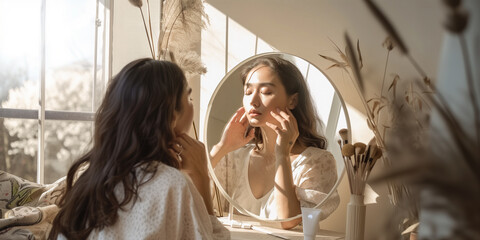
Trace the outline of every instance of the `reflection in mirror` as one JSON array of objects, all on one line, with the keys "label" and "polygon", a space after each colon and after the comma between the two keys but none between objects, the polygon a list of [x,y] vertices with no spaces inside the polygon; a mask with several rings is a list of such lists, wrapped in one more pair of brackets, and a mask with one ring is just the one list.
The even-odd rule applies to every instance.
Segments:
[{"label": "reflection in mirror", "polygon": [[316,68],[305,60],[291,55],[279,53],[266,53],[247,59],[230,71],[220,83],[211,98],[206,119],[205,141],[210,152],[212,176],[223,195],[239,212],[264,220],[282,221],[287,226],[294,226],[299,223],[300,207],[314,207],[322,209],[321,219],[325,219],[338,207],[339,197],[336,188],[343,173],[344,167],[339,147],[336,142],[338,129],[349,128],[348,118],[343,101],[328,79]]}]

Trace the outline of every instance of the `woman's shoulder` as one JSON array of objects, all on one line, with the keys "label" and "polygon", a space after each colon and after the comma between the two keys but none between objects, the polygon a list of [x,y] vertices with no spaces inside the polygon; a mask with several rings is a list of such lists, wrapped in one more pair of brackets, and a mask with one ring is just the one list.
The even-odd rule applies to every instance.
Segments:
[{"label": "woman's shoulder", "polygon": [[313,165],[315,165],[328,162],[335,162],[335,161],[334,157],[331,152],[327,150],[315,147],[308,147],[292,162],[292,166],[295,168],[296,167],[308,165],[308,166]]},{"label": "woman's shoulder", "polygon": [[188,187],[188,181],[183,173],[179,170],[175,168],[162,163],[159,163],[156,168],[156,170],[151,177],[151,179],[147,176],[146,180],[149,180],[143,185],[144,190],[149,191],[159,192],[174,191],[182,191]]},{"label": "woman's shoulder", "polygon": [[324,170],[328,169],[335,169],[336,165],[336,161],[333,155],[330,151],[323,149],[315,147],[308,147],[303,153],[292,162],[292,170],[295,172],[299,171],[303,173],[305,171],[310,173],[326,171]]},{"label": "woman's shoulder", "polygon": [[314,157],[329,158],[333,158],[333,154],[329,151],[325,149],[323,149],[316,147],[307,147],[302,154],[303,155],[307,157]]},{"label": "woman's shoulder", "polygon": [[158,166],[156,173],[157,178],[163,180],[175,182],[187,183],[187,181],[183,173],[178,169],[167,165],[162,163],[161,162]]}]

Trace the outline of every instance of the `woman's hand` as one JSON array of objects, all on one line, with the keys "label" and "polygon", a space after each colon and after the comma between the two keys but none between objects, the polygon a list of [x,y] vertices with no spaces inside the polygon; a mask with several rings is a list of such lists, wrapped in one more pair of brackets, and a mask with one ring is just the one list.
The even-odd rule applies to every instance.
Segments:
[{"label": "woman's hand", "polygon": [[[277,213],[280,218],[286,218],[294,216],[301,213],[300,203],[296,195],[290,160],[290,153],[299,135],[297,121],[289,109],[282,111],[278,107],[276,112],[272,111],[271,114],[277,122],[275,123],[267,122],[266,124],[277,133],[275,148],[276,161],[275,165],[276,169],[275,178],[274,197],[277,208]],[[301,219],[295,219],[288,222],[282,222],[281,224],[284,229],[288,229],[298,225]]]},{"label": "woman's hand", "polygon": [[270,113],[277,121],[277,123],[266,122],[267,125],[277,133],[277,137],[276,141],[275,152],[283,155],[288,157],[299,135],[298,127],[297,122],[294,116],[288,108],[285,112],[277,108],[277,112],[271,111]]},{"label": "woman's hand", "polygon": [[254,130],[253,128],[248,131],[248,134],[246,134],[247,129],[249,125],[245,110],[242,106],[241,108],[237,110],[226,126],[221,139],[212,149],[210,152],[210,158],[212,166],[215,167],[218,162],[228,153],[237,149],[245,145],[254,138]]},{"label": "woman's hand", "polygon": [[201,195],[203,199],[208,212],[211,216],[213,213],[213,206],[211,198],[210,189],[210,181],[208,173],[207,162],[206,150],[204,144],[192,138],[186,134],[182,134],[175,139],[171,149],[175,155],[176,154],[180,164],[180,170],[184,172],[189,175],[198,191]]},{"label": "woman's hand", "polygon": [[207,158],[204,144],[192,138],[186,134],[182,134],[176,138],[172,147],[174,154],[176,154],[180,164],[180,169],[189,175],[192,179],[196,180],[200,180],[200,178],[208,177]]},{"label": "woman's hand", "polygon": [[230,152],[235,150],[247,144],[251,140],[253,139],[254,135],[254,130],[253,128],[249,130],[248,134],[246,134],[247,129],[249,125],[245,110],[242,106],[236,112],[230,120],[226,126],[221,139],[217,145],[222,146],[225,151]]}]

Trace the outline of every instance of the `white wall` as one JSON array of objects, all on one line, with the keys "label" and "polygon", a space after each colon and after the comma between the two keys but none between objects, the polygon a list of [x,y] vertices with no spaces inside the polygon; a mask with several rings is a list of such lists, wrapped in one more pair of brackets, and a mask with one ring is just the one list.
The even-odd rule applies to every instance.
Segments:
[{"label": "white wall", "polygon": [[[348,32],[352,40],[359,39],[363,57],[367,99],[378,95],[385,65],[386,50],[381,46],[387,35],[362,1],[340,0],[333,1],[317,0],[290,1],[286,0],[208,0],[208,3],[252,32],[280,51],[294,54],[303,57],[322,69],[334,83],[347,103],[352,125],[353,141],[368,142],[373,135],[366,125],[363,107],[351,81],[344,72],[338,69],[327,70],[331,63],[321,58],[318,54],[339,58],[332,43],[333,40],[343,51],[344,47],[344,33]],[[409,48],[411,54],[431,79],[435,82],[442,35],[443,9],[440,1],[428,0],[423,1],[409,0],[400,1],[390,0],[377,0],[378,4],[392,21]],[[371,187],[380,195],[377,205],[367,205],[366,230],[365,239],[374,239],[379,230],[388,220],[389,212],[393,211],[388,199],[388,191],[385,185]],[[347,181],[345,177],[339,188],[341,199],[340,207],[331,217],[320,224],[322,228],[344,232],[345,226],[346,204],[348,203],[349,193]],[[397,49],[391,52],[387,74],[387,85],[391,80],[391,73],[397,73],[404,79],[418,78],[418,74],[407,59]],[[383,165],[379,162],[372,172],[372,177],[382,172]]]},{"label": "white wall", "polygon": [[[114,6],[112,48],[112,74],[114,75],[120,71],[123,66],[132,61],[139,58],[152,57],[146,35],[145,30],[140,11],[137,7],[135,7],[128,1],[114,1]],[[193,90],[191,95],[194,105],[194,123],[198,129],[200,118],[200,87],[200,78],[189,79],[189,84]],[[153,38],[154,45],[158,40],[160,17],[160,0],[150,1],[150,8],[152,28],[154,39]],[[144,0],[143,13],[147,18],[146,2]],[[195,135],[192,127],[189,133],[192,137]],[[200,35],[191,37],[200,38]]]}]

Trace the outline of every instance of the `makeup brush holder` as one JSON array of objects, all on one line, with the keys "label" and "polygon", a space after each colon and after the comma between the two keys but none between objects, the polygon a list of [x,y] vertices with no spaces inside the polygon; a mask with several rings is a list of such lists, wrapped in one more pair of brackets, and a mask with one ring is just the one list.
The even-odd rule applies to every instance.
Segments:
[{"label": "makeup brush holder", "polygon": [[365,221],[366,207],[364,203],[364,195],[360,195],[352,194],[349,202],[347,206],[346,231],[346,240],[363,240],[364,238]]}]

